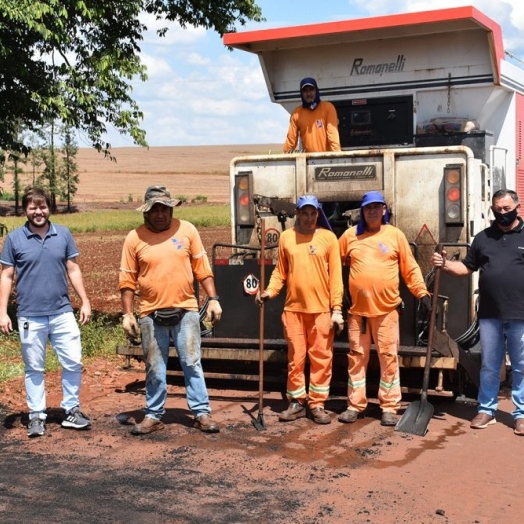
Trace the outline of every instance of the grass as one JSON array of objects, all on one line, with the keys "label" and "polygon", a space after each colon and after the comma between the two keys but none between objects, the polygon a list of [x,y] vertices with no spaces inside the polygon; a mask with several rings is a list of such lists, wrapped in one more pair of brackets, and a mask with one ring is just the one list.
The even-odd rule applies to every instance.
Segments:
[{"label": "grass", "polygon": [[[66,226],[74,233],[82,233],[116,231],[131,230],[143,223],[142,213],[132,210],[103,210],[101,211],[51,215],[51,221]],[[198,227],[226,227],[230,225],[230,205],[206,205],[184,206],[174,208],[174,216],[180,219],[188,220]],[[9,231],[24,224],[26,220],[25,217],[0,217],[0,222],[6,225]]]},{"label": "grass", "polygon": [[0,335],[0,343],[2,350],[0,353],[0,383],[5,382],[13,378],[23,375],[24,371],[24,366],[21,357],[20,347],[18,337],[12,340],[3,335]]},{"label": "grass", "polygon": [[[135,211],[119,210],[102,211],[52,215],[53,222],[67,226],[74,233],[98,232],[131,230],[143,223],[142,214]],[[116,346],[125,344],[125,337],[121,326],[119,317],[101,314],[94,318],[84,326],[80,326],[81,330],[84,362],[94,357],[101,357],[114,358]],[[191,221],[196,227],[222,227],[230,225],[230,209],[228,205],[217,206],[205,205],[196,206],[181,206],[174,209],[174,216]],[[16,331],[8,337],[0,333],[0,384],[23,375],[24,367],[22,360],[18,334]],[[11,230],[25,223],[25,217],[0,217],[0,221]],[[54,371],[61,368],[53,351],[49,348],[46,359],[46,371]],[[12,325],[16,326],[15,318]]]},{"label": "grass", "polygon": [[92,318],[88,324],[80,326],[82,341],[83,356],[87,358],[114,355],[115,347],[126,344],[124,332],[120,324],[119,316],[117,317],[102,314]]}]

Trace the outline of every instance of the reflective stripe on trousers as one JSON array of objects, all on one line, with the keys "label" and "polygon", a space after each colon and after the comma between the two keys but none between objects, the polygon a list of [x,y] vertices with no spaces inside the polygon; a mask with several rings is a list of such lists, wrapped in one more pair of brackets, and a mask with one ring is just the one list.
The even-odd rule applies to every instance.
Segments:
[{"label": "reflective stripe on trousers", "polygon": [[350,350],[348,356],[348,407],[361,412],[366,408],[368,403],[366,391],[366,376],[372,342],[375,341],[380,367],[380,379],[378,393],[379,404],[383,411],[395,412],[400,408],[401,394],[399,374],[398,352],[399,344],[399,315],[396,309],[385,315],[366,318],[366,330],[362,329],[363,316],[351,315],[348,324]]},{"label": "reflective stripe on trousers", "polygon": [[334,331],[330,329],[330,322],[331,316],[329,312],[315,314],[284,311],[282,317],[285,337],[288,344],[288,363],[287,396],[289,400],[294,399],[304,402],[307,396],[304,370],[307,356],[310,365],[309,384],[309,399],[308,403],[310,408],[323,407],[329,394],[332,371],[333,347]]}]

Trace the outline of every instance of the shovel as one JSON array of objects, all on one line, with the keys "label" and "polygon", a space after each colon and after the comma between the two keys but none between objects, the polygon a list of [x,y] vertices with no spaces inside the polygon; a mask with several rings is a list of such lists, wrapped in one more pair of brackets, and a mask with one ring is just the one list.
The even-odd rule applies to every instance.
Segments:
[{"label": "shovel", "polygon": [[[427,432],[428,426],[434,412],[434,406],[427,400],[433,340],[436,321],[437,307],[440,284],[441,267],[439,265],[435,270],[434,286],[432,298],[432,306],[428,336],[428,340],[422,387],[421,400],[412,402],[407,408],[401,418],[396,425],[395,430],[419,436],[424,436]],[[439,244],[437,251],[439,254],[443,249]]]},{"label": "shovel", "polygon": [[[252,423],[258,431],[265,430],[266,426],[264,421],[263,408],[264,362],[264,303],[260,306],[259,326],[259,394],[258,417],[252,419]],[[260,262],[260,277],[259,288],[262,292],[265,288],[265,219],[261,218],[261,239]]]}]

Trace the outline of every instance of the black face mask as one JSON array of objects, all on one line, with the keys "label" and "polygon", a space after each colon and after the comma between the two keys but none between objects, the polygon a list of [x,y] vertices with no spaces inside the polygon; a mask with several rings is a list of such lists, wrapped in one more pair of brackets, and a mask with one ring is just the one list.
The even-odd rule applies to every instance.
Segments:
[{"label": "black face mask", "polygon": [[503,213],[493,212],[495,217],[495,222],[499,225],[504,227],[508,227],[509,226],[514,222],[517,217],[517,208],[515,208],[515,209],[506,213]]}]

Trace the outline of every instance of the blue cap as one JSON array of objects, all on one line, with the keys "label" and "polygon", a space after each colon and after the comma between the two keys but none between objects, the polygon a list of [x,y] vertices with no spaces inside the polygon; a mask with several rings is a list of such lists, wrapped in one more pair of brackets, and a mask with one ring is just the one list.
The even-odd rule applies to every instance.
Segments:
[{"label": "blue cap", "polygon": [[362,202],[361,207],[363,207],[372,203],[379,203],[386,204],[386,202],[382,194],[378,191],[370,191],[364,195]]},{"label": "blue cap", "polygon": [[332,231],[332,228],[327,217],[324,212],[321,205],[318,200],[314,195],[304,195],[299,198],[296,207],[298,210],[308,205],[312,206],[319,210],[317,222],[317,226],[321,227],[328,230]]},{"label": "blue cap", "polygon": [[364,217],[363,208],[368,205],[374,203],[380,203],[386,206],[386,211],[382,218],[382,224],[389,224],[389,211],[385,199],[382,194],[378,191],[370,191],[364,195],[361,206],[360,214],[360,218],[358,223],[356,227],[356,235],[360,235],[364,233],[365,227],[365,221]]},{"label": "blue cap", "polygon": [[320,209],[321,207],[320,203],[319,203],[317,198],[313,195],[305,195],[300,197],[295,208],[300,209],[305,206],[308,205],[314,206],[316,209]]}]

